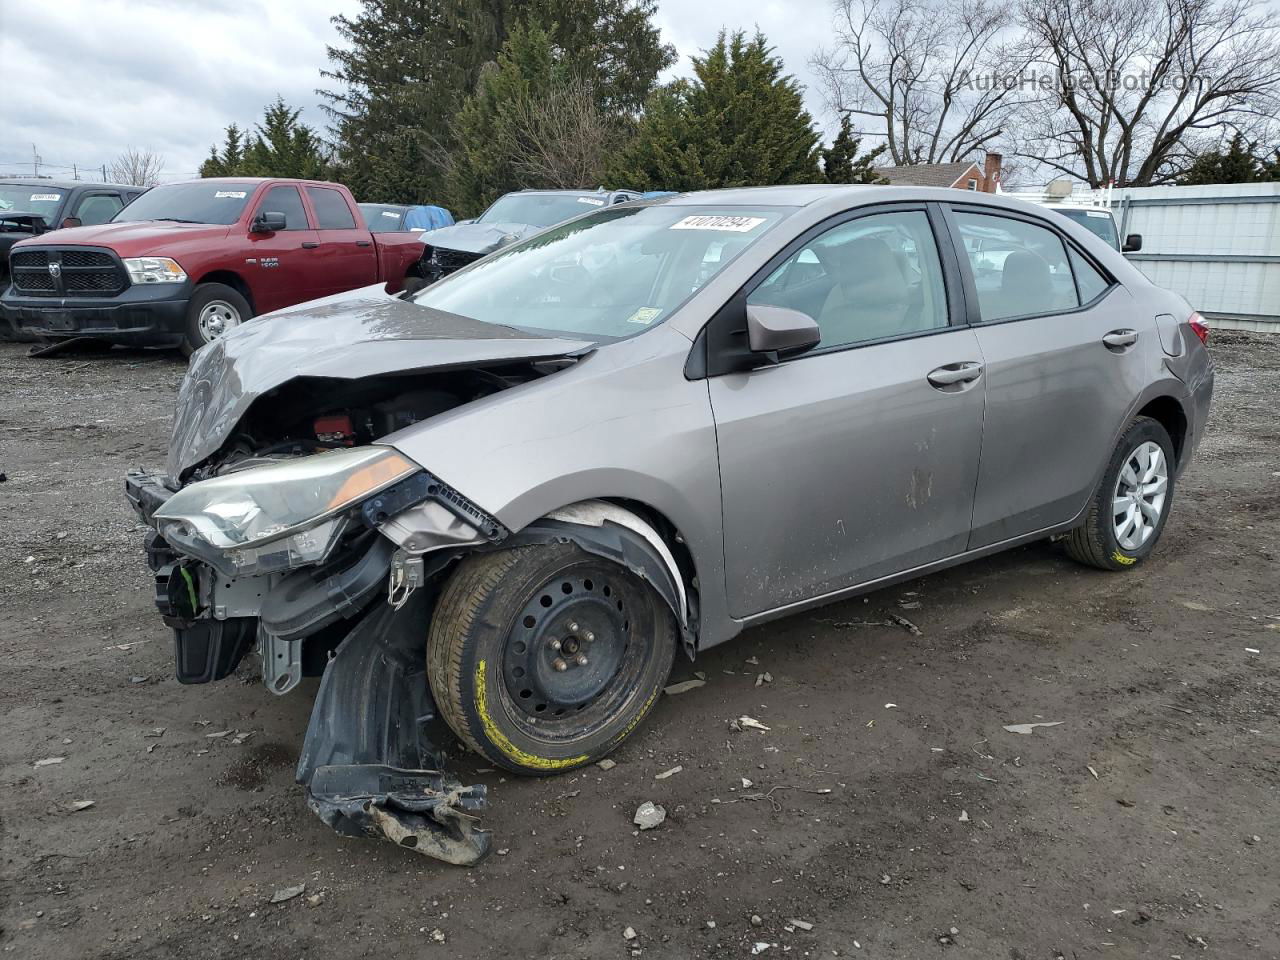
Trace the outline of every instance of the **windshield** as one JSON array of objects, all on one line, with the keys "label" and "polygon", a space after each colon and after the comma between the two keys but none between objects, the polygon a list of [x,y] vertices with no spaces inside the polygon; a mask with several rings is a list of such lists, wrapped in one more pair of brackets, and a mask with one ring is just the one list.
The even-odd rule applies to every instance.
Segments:
[{"label": "windshield", "polygon": [[606,204],[606,199],[600,195],[529,194],[515,193],[500,197],[476,222],[499,222],[528,224],[539,227],[546,227],[559,223]]},{"label": "windshield", "polygon": [[158,186],[140,196],[117,214],[111,222],[129,222],[155,220],[208,224],[230,224],[236,222],[257,184],[220,181],[197,181]]},{"label": "windshield", "polygon": [[0,212],[33,213],[41,215],[48,221],[53,220],[66,192],[58,188],[26,185],[0,184]]},{"label": "windshield", "polygon": [[420,304],[491,323],[545,332],[612,340],[633,335],[666,319],[678,306],[787,214],[786,209],[701,206],[660,204],[652,206],[614,206],[543,232],[437,282],[413,298]]},{"label": "windshield", "polygon": [[1114,249],[1119,249],[1118,236],[1112,215],[1108,211],[1098,210],[1072,209],[1057,208],[1057,212],[1077,223],[1082,225],[1091,232],[1098,236]]}]

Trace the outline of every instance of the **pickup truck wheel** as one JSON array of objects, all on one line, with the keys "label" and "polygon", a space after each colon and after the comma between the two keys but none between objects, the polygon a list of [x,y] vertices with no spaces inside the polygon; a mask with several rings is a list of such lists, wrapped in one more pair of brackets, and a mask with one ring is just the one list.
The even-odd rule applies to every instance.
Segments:
[{"label": "pickup truck wheel", "polygon": [[201,347],[218,339],[252,316],[252,310],[246,299],[232,287],[217,283],[206,283],[197,286],[188,304],[185,335],[181,348],[184,355],[189,356]]},{"label": "pickup truck wheel", "polygon": [[673,666],[678,632],[672,613],[657,592],[628,569],[565,543],[522,547],[467,557],[444,585],[431,625],[427,645],[428,674],[433,695],[444,719],[465,744],[495,764],[516,773],[532,775],[566,772],[604,757],[632,733],[654,705]]}]

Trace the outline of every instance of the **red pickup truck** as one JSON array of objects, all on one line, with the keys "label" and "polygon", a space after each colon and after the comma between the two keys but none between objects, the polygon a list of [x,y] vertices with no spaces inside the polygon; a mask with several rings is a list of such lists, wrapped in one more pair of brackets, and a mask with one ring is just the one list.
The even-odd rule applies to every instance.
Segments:
[{"label": "red pickup truck", "polygon": [[187,354],[256,315],[367,285],[383,283],[394,293],[408,276],[417,276],[423,247],[418,233],[371,233],[349,191],[339,184],[281,179],[212,178],[157,186],[141,196],[105,224],[57,230],[14,245],[10,254],[11,284],[0,299],[0,307],[19,331],[50,340],[86,336],[131,345],[180,347]]}]

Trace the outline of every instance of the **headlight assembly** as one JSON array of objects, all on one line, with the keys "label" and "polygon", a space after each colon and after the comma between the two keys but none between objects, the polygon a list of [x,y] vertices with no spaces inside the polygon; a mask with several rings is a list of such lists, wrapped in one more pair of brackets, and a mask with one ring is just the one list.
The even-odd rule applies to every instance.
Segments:
[{"label": "headlight assembly", "polygon": [[341,515],[345,510],[420,470],[419,466],[389,447],[367,446],[304,457],[249,469],[194,483],[174,494],[153,515],[161,533],[171,545],[205,561],[228,576],[266,573],[324,561],[350,519]]},{"label": "headlight assembly", "polygon": [[187,279],[187,275],[176,261],[167,257],[142,257],[140,258],[125,258],[123,261],[132,283],[142,285],[160,283],[181,283]]}]

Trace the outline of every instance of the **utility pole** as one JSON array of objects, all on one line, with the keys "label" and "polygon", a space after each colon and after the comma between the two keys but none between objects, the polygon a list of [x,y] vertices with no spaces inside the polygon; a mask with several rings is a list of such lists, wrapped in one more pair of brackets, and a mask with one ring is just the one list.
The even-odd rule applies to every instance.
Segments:
[{"label": "utility pole", "polygon": [[39,178],[39,166],[41,159],[37,152],[35,143],[32,144],[33,168],[33,177]]},{"label": "utility pole", "polygon": [[79,180],[77,165],[73,162],[73,180]]}]

